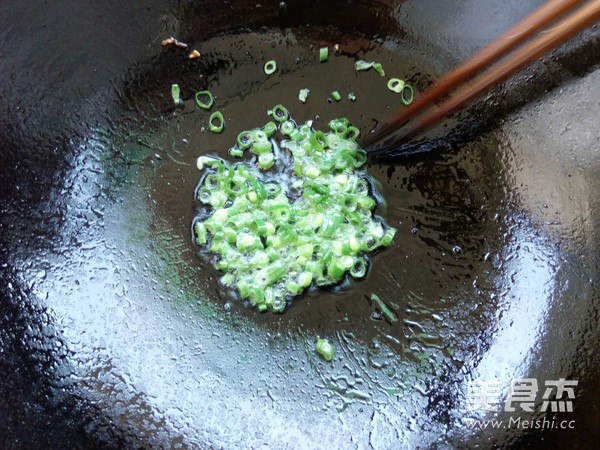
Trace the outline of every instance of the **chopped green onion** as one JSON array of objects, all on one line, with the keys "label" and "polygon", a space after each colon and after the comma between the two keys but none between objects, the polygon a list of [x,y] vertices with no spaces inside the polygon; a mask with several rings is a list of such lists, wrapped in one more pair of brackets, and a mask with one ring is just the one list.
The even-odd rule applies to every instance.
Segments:
[{"label": "chopped green onion", "polygon": [[[292,297],[299,295],[312,284],[325,287],[338,283],[349,273],[355,280],[367,276],[368,261],[366,253],[391,244],[396,229],[385,228],[372,211],[377,203],[363,174],[357,169],[366,163],[366,152],[355,143],[360,131],[344,118],[330,120],[328,133],[312,129],[310,124],[296,124],[282,105],[277,105],[270,113],[274,119],[263,127],[243,132],[236,137],[236,145],[228,151],[234,157],[243,157],[246,148],[258,156],[252,163],[240,163],[233,165],[221,159],[205,156],[198,158],[198,169],[207,170],[196,193],[199,202],[213,212],[195,220],[192,228],[195,242],[215,255],[215,267],[224,272],[220,282],[237,290],[242,299],[246,299],[261,311],[283,312]],[[284,188],[279,182],[266,182],[262,171],[288,160],[293,167],[292,182]],[[280,152],[288,150],[289,154],[279,159]]]},{"label": "chopped green onion", "polygon": [[277,130],[277,126],[274,122],[270,121],[263,127],[263,130],[268,138],[272,136]]},{"label": "chopped green onion", "polygon": [[290,121],[286,121],[281,124],[280,129],[281,133],[285,135],[289,135],[296,130],[295,124]]},{"label": "chopped green onion", "polygon": [[368,62],[363,60],[359,60],[355,62],[355,70],[357,71],[361,71],[368,70],[372,67],[374,63],[372,62]]},{"label": "chopped green onion", "polygon": [[405,84],[406,83],[402,80],[397,78],[392,78],[388,81],[387,85],[388,89],[396,93],[401,93],[404,88]]},{"label": "chopped green onion", "polygon": [[243,153],[244,154],[242,149],[234,147],[233,147],[229,149],[229,154],[234,157],[240,158],[243,157]]},{"label": "chopped green onion", "polygon": [[[411,85],[407,84],[405,84],[402,90],[401,97],[402,103],[405,105],[409,105],[413,102],[414,96],[414,91]],[[408,96],[407,97],[406,92],[408,92]]]},{"label": "chopped green onion", "polygon": [[[200,108],[208,110],[213,106],[214,102],[214,98],[211,92],[209,91],[199,91],[195,93],[195,99],[196,105]],[[202,97],[207,97],[207,101],[202,101]]]},{"label": "chopped green onion", "polygon": [[353,102],[356,101],[357,97],[356,96],[353,92],[350,92],[348,95],[348,99]]},{"label": "chopped green onion", "polygon": [[398,321],[398,319],[394,312],[380,299],[378,295],[374,294],[371,295],[371,300],[375,302],[382,312],[390,322],[394,322],[394,323]]},{"label": "chopped green onion", "polygon": [[360,130],[357,127],[351,126],[346,129],[346,136],[345,134],[346,139],[349,139],[353,141],[356,141],[360,134]]},{"label": "chopped green onion", "polygon": [[196,236],[196,241],[198,245],[202,245],[206,244],[207,240],[207,231],[205,226],[200,222],[196,222],[194,226],[194,228]]},{"label": "chopped green onion", "polygon": [[321,47],[319,51],[319,58],[321,63],[322,63],[327,61],[329,57],[329,51],[328,47]]},{"label": "chopped green onion", "polygon": [[381,240],[381,245],[387,247],[391,244],[395,235],[397,231],[394,227],[387,229],[384,235]]},{"label": "chopped green onion", "polygon": [[253,131],[253,137],[255,142],[264,142],[268,141],[268,137],[266,133],[262,130],[261,129],[257,129]]},{"label": "chopped green onion", "polygon": [[355,63],[355,70],[358,71],[363,71],[368,70],[372,68],[383,77],[385,76],[385,73],[381,64],[379,63],[373,62],[369,62],[362,60],[357,60]]},{"label": "chopped green onion", "polygon": [[341,96],[339,92],[340,91],[333,91],[331,94],[332,98],[337,102],[339,102],[341,100]]},{"label": "chopped green onion", "polygon": [[266,62],[264,66],[264,71],[266,75],[271,75],[277,70],[277,66],[276,61],[272,60],[270,60]]},{"label": "chopped green onion", "polygon": [[374,63],[372,66],[372,67],[381,77],[385,77],[385,73],[383,68],[381,64],[379,63]]},{"label": "chopped green onion", "polygon": [[259,154],[258,161],[258,165],[261,169],[266,170],[273,166],[274,162],[274,154],[271,152],[267,153],[265,153]]},{"label": "chopped green onion", "polygon": [[277,104],[272,110],[272,114],[275,120],[279,122],[283,122],[287,120],[289,116],[289,113],[287,109],[280,104]]},{"label": "chopped green onion", "polygon": [[362,278],[366,275],[367,269],[367,264],[365,260],[366,259],[360,258],[355,261],[350,270],[350,275],[354,278]]},{"label": "chopped green onion", "polygon": [[268,141],[262,141],[260,142],[255,142],[252,146],[251,150],[253,154],[260,155],[266,153],[271,153],[273,148],[272,144]]},{"label": "chopped green onion", "polygon": [[[217,111],[212,113],[209,119],[209,128],[211,132],[216,133],[221,133],[223,130],[225,125],[224,118],[221,112]],[[215,123],[216,120],[216,125]]]},{"label": "chopped green onion", "polygon": [[180,88],[178,84],[172,84],[171,89],[171,93],[173,101],[175,105],[180,105],[183,103],[181,99],[180,92]]},{"label": "chopped green onion", "polygon": [[334,346],[325,339],[318,339],[315,347],[317,352],[328,362],[332,361],[334,354]]},{"label": "chopped green onion", "polygon": [[305,103],[307,99],[310,92],[310,89],[306,88],[302,88],[304,89],[300,89],[298,97],[300,102]]},{"label": "chopped green onion", "polygon": [[254,136],[252,132],[250,131],[242,131],[242,132],[238,134],[236,141],[239,148],[242,149],[246,149],[250,147],[254,141]]}]

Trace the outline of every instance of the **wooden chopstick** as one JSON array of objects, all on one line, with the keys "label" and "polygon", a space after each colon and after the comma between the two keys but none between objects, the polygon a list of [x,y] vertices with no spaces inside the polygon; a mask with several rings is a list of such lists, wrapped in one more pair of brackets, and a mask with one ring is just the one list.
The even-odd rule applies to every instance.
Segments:
[{"label": "wooden chopstick", "polygon": [[[543,27],[554,21],[560,16],[581,2],[580,0],[554,0],[547,3],[525,19],[513,27],[490,45],[462,65],[445,76],[412,105],[405,109],[376,131],[373,141],[380,140],[401,127],[394,139],[398,142],[429,126],[494,85],[503,81],[539,57],[558,46],[584,29],[600,20],[600,0],[594,0],[583,6],[552,28],[543,32],[535,39],[477,78],[471,83],[460,89],[450,98],[439,106],[433,108],[404,125],[406,120],[429,106],[436,100],[448,93],[451,89],[473,76]],[[377,144],[371,149],[377,152]]]}]

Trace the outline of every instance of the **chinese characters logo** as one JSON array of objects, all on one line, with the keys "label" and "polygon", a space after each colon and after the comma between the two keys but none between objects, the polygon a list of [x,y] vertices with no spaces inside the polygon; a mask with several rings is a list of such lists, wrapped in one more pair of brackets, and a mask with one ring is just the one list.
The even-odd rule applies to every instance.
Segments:
[{"label": "chinese characters logo", "polygon": [[[578,384],[578,380],[567,380],[563,378],[545,381],[542,388],[536,378],[516,378],[511,381],[506,398],[502,402],[503,394],[503,388],[500,380],[476,380],[467,386],[466,407],[468,411],[482,410],[489,411],[498,411],[503,410],[507,412],[521,411],[532,412],[536,411],[543,412],[549,411],[554,412],[572,412],[575,395],[575,388]],[[542,400],[536,410],[537,399]]]}]

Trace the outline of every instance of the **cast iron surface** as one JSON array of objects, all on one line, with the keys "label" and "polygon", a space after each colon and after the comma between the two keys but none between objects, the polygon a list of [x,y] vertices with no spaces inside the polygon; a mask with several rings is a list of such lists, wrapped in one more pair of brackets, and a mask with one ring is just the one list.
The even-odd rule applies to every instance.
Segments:
[{"label": "cast iron surface", "polygon": [[[388,202],[377,211],[399,230],[394,246],[375,255],[368,280],[303,296],[281,317],[246,309],[216,282],[218,274],[191,243],[190,224],[198,209],[192,195],[199,178],[194,159],[203,152],[224,155],[239,131],[266,122],[266,109],[283,102],[299,122],[312,118],[320,128],[332,117],[345,115],[365,132],[399,104],[376,73],[354,74],[354,57],[381,61],[388,72],[411,80],[419,89],[537,6],[538,2],[450,2],[441,9],[438,2],[330,2],[327,8],[315,2],[147,2],[143,7],[105,0],[86,5],[66,0],[43,5],[26,1],[4,6],[0,12],[0,91],[1,295],[0,334],[0,439],[3,448],[417,448],[525,447],[586,448],[598,437],[598,320],[599,136],[596,118],[599,111],[598,33],[594,31],[475,106],[478,132],[449,149],[397,162],[373,162],[368,169]],[[469,430],[465,422],[478,414],[465,412],[464,393],[468,380],[497,378],[504,383],[517,376],[578,379],[574,430]],[[228,121],[226,131],[219,137],[205,131],[207,114],[193,109],[192,92],[209,87]],[[190,63],[184,52],[160,47],[160,40],[172,34],[200,49],[203,58]],[[366,299],[373,291],[396,308],[398,323],[387,323]],[[316,335],[329,338],[337,349],[331,365],[318,358],[313,348]],[[344,52],[323,65],[315,61],[319,45],[340,43]],[[170,84],[180,83],[186,104],[183,110],[171,107]],[[357,102],[327,103],[333,89],[357,94]],[[266,59],[277,59],[281,71],[268,79],[261,69]],[[489,120],[490,103],[501,103],[504,120]],[[306,106],[297,102],[297,91],[304,86],[313,90]]]}]

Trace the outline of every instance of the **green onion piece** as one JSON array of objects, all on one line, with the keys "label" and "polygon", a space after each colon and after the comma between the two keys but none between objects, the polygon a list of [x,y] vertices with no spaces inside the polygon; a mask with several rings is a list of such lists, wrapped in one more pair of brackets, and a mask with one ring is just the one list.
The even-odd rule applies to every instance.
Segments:
[{"label": "green onion piece", "polygon": [[332,215],[328,215],[325,219],[321,227],[321,234],[327,238],[331,238],[336,230],[337,230],[344,219],[341,214],[334,214]]},{"label": "green onion piece", "polygon": [[308,177],[314,179],[318,177],[321,173],[320,169],[316,166],[314,165],[310,165],[304,172],[304,174]]},{"label": "green onion piece", "polygon": [[210,190],[205,187],[201,187],[198,191],[197,197],[199,201],[205,204],[211,203],[210,202],[211,193]]},{"label": "green onion piece", "polygon": [[398,319],[393,311],[380,299],[378,295],[374,294],[371,295],[371,300],[377,303],[377,305],[381,310],[384,315],[392,322],[398,322]]},{"label": "green onion piece", "polygon": [[314,149],[321,151],[325,149],[326,146],[327,148],[327,139],[326,135],[322,132],[320,131],[316,131],[318,132],[313,133],[310,138],[310,142]]},{"label": "green onion piece", "polygon": [[387,229],[382,239],[381,240],[381,245],[385,247],[388,247],[392,242],[395,235],[397,231],[395,228],[392,227]]},{"label": "green onion piece", "polygon": [[367,270],[367,264],[365,259],[363,258],[358,258],[354,263],[350,270],[350,274],[352,277],[357,279],[365,277]]},{"label": "green onion piece", "polygon": [[346,133],[345,137],[353,141],[356,141],[360,134],[360,130],[357,127],[351,126],[346,129]]},{"label": "green onion piece", "polygon": [[265,296],[264,291],[256,287],[252,287],[254,288],[250,288],[249,297],[252,303],[256,305],[257,304],[264,304],[265,302]]},{"label": "green onion piece", "polygon": [[231,147],[233,148],[230,148],[228,153],[232,156],[235,157],[239,158],[243,157],[243,150],[239,148],[235,147]]},{"label": "green onion piece", "polygon": [[372,68],[383,77],[385,76],[385,73],[381,64],[380,63],[372,62],[368,62],[363,60],[359,60],[355,62],[355,70],[358,71],[363,71],[368,70]]},{"label": "green onion piece", "polygon": [[252,144],[254,141],[254,136],[252,132],[250,131],[242,131],[242,132],[238,134],[236,141],[239,148],[244,149],[249,148]]},{"label": "green onion piece", "polygon": [[267,192],[264,184],[259,181],[255,179],[253,179],[252,181],[251,179],[251,184],[253,187],[257,195],[258,199],[259,200],[263,200],[267,198]]},{"label": "green onion piece", "polygon": [[339,92],[340,91],[333,91],[331,94],[332,98],[337,102],[339,102],[341,100],[341,96]]},{"label": "green onion piece", "polygon": [[313,276],[311,272],[306,271],[306,272],[301,273],[298,277],[298,283],[304,288],[308,287],[311,284]]},{"label": "green onion piece", "polygon": [[383,68],[381,64],[379,63],[374,63],[372,66],[372,67],[376,72],[380,74],[381,77],[385,77],[385,73]]},{"label": "green onion piece", "polygon": [[272,197],[274,197],[280,194],[282,190],[282,188],[279,184],[273,183],[265,183],[264,187],[266,192],[267,192],[267,196]]},{"label": "green onion piece", "polygon": [[329,124],[330,129],[336,134],[339,135],[345,136],[345,134],[348,128],[349,123],[347,119],[343,118],[338,118],[340,119],[335,119],[330,121]]},{"label": "green onion piece", "polygon": [[359,60],[355,62],[355,70],[357,71],[361,71],[368,70],[373,67],[374,62],[368,62],[363,60]]},{"label": "green onion piece", "polygon": [[406,83],[402,80],[397,78],[392,78],[388,81],[387,85],[388,89],[396,93],[401,93]]},{"label": "green onion piece", "polygon": [[[414,91],[412,86],[406,83],[402,90],[401,97],[402,103],[405,105],[409,105],[413,102],[414,98]],[[408,96],[407,97],[406,92],[408,92]]]},{"label": "green onion piece", "polygon": [[289,135],[294,132],[296,128],[294,123],[290,121],[285,121],[280,125],[280,129],[281,133],[285,135]]},{"label": "green onion piece", "polygon": [[367,154],[364,150],[360,149],[361,150],[357,150],[354,154],[354,158],[352,162],[353,166],[356,168],[358,168],[362,166],[366,163],[367,159]]},{"label": "green onion piece", "polygon": [[274,134],[277,130],[277,126],[273,121],[269,121],[263,128],[263,130],[268,138],[274,135]]},{"label": "green onion piece", "polygon": [[286,284],[286,290],[292,294],[294,295],[298,295],[302,289],[302,286],[297,282],[293,280],[289,280]]},{"label": "green onion piece", "polygon": [[334,346],[325,339],[318,339],[315,347],[318,354],[319,354],[328,362],[332,361],[334,354]]},{"label": "green onion piece", "polygon": [[277,70],[277,66],[276,61],[272,60],[270,60],[266,62],[264,66],[264,71],[266,75],[271,75]]},{"label": "green onion piece", "polygon": [[252,146],[251,150],[253,154],[260,155],[266,153],[271,153],[273,149],[273,148],[272,144],[268,141],[264,141],[260,142],[255,142]]},{"label": "green onion piece", "polygon": [[257,129],[253,131],[253,137],[255,142],[267,142],[268,140],[268,138],[267,133],[260,129]]},{"label": "green onion piece", "polygon": [[181,99],[180,92],[180,88],[178,84],[172,84],[171,89],[171,93],[173,101],[175,105],[180,105],[183,103]]},{"label": "green onion piece", "polygon": [[215,191],[219,188],[220,182],[219,177],[215,174],[208,174],[204,179],[204,187],[209,190],[211,191]]},{"label": "green onion piece", "polygon": [[274,119],[279,122],[283,122],[287,120],[289,116],[289,113],[287,109],[280,104],[277,104],[272,110],[272,114]]},{"label": "green onion piece", "polygon": [[250,287],[247,282],[243,281],[239,281],[236,286],[240,295],[241,298],[244,299],[248,298],[250,294]]},{"label": "green onion piece", "polygon": [[220,280],[222,285],[228,286],[232,285],[235,280],[235,275],[231,273],[227,273]]},{"label": "green onion piece", "polygon": [[279,280],[289,269],[284,263],[280,261],[276,261],[270,266],[266,270],[266,278],[269,283],[273,283]]},{"label": "green onion piece", "polygon": [[[204,109],[208,110],[213,106],[214,102],[214,98],[211,92],[206,90],[207,91],[199,91],[195,93],[195,102],[198,107]],[[202,97],[207,97],[207,101],[202,101]]]},{"label": "green onion piece", "polygon": [[[211,132],[216,133],[221,133],[223,130],[225,126],[224,118],[221,112],[217,111],[212,113],[209,119],[209,128]],[[216,120],[216,125],[215,123]]]},{"label": "green onion piece", "polygon": [[196,222],[194,226],[194,229],[196,237],[196,241],[198,245],[203,245],[207,243],[207,231],[205,226],[200,222]]},{"label": "green onion piece", "polygon": [[272,311],[276,313],[280,313],[284,311],[286,305],[285,301],[281,298],[276,298],[273,302],[272,307]]},{"label": "green onion piece", "polygon": [[333,280],[337,281],[344,277],[345,269],[337,258],[332,258],[329,263],[327,267],[327,273]]},{"label": "green onion piece", "polygon": [[243,252],[246,252],[250,250],[255,249],[261,246],[260,241],[257,237],[249,233],[241,233],[237,235],[236,244],[237,249]]},{"label": "green onion piece", "polygon": [[348,99],[353,102],[356,101],[357,97],[356,96],[353,92],[350,92],[348,95]]},{"label": "green onion piece", "polygon": [[260,219],[256,219],[253,224],[252,227],[253,231],[260,236],[266,236],[267,234],[267,222],[264,220]]},{"label": "green onion piece", "polygon": [[259,154],[258,161],[258,165],[260,169],[266,170],[272,167],[274,163],[274,155],[271,151],[270,153],[263,153]]},{"label": "green onion piece", "polygon": [[310,92],[310,89],[306,88],[302,88],[304,89],[300,89],[298,97],[300,102],[305,103]]},{"label": "green onion piece", "polygon": [[328,59],[329,55],[329,51],[328,47],[321,47],[319,51],[319,58],[321,63],[326,62]]}]

